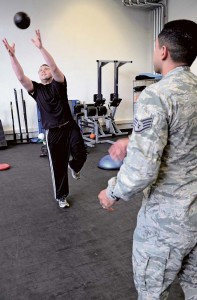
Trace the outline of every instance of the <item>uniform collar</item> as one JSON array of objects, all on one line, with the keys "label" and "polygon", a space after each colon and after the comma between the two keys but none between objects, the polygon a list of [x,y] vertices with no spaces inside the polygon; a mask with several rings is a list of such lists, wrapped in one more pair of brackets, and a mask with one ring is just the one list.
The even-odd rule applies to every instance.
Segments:
[{"label": "uniform collar", "polygon": [[168,72],[164,77],[168,77],[170,75],[185,71],[190,71],[190,67],[188,66],[179,66],[175,68]]}]

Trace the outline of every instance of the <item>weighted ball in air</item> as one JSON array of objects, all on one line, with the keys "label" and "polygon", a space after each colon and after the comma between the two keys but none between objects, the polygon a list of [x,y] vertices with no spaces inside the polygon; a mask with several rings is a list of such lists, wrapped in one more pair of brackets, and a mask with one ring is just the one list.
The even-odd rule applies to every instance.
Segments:
[{"label": "weighted ball in air", "polygon": [[14,22],[17,27],[21,29],[27,29],[29,27],[30,23],[30,17],[24,12],[17,12],[14,16]]}]

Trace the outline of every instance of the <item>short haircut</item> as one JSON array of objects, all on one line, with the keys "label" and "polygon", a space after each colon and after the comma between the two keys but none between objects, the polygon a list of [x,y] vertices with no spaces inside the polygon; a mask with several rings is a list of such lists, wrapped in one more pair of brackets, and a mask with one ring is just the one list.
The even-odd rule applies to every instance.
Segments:
[{"label": "short haircut", "polygon": [[39,72],[41,67],[46,66],[49,68],[51,68],[46,64],[42,64],[39,68],[38,72]]},{"label": "short haircut", "polygon": [[169,22],[165,24],[163,29],[158,36],[158,41],[160,46],[165,46],[167,47],[171,57],[174,62],[183,63],[189,66],[191,66],[197,55],[197,24],[192,21],[184,19],[179,19],[181,20],[176,20]]}]

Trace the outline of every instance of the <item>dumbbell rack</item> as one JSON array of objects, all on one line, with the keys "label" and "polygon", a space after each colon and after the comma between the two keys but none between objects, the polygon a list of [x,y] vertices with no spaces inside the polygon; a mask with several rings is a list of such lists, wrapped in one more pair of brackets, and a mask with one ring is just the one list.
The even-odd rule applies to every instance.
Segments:
[{"label": "dumbbell rack", "polygon": [[[100,119],[103,119],[105,115],[107,112],[107,110],[105,106],[95,106],[92,104],[78,104],[80,105],[76,105],[75,110],[76,120],[82,132],[83,137],[85,142],[86,142],[87,146],[93,147],[96,145],[95,144],[108,142],[109,143],[113,143],[112,141],[108,140],[106,140],[106,137],[112,136],[111,134],[107,134],[104,132],[102,127],[100,123]],[[90,132],[95,134],[95,139],[91,139],[89,136]],[[91,130],[88,133],[83,130],[85,128]]]}]

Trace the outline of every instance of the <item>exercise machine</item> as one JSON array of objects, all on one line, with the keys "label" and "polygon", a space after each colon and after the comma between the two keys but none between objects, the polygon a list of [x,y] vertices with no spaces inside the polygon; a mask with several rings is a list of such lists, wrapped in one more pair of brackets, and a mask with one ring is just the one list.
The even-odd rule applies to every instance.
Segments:
[{"label": "exercise machine", "polygon": [[[107,139],[109,137],[113,135],[110,133],[106,133],[103,128],[103,124],[105,124],[105,119],[108,114],[108,110],[105,104],[106,99],[103,98],[102,89],[102,68],[109,63],[115,62],[112,60],[97,60],[97,76],[98,90],[97,94],[93,95],[93,104],[84,104],[82,108],[80,105],[76,107],[75,111],[77,114],[77,123],[81,129],[84,140],[87,146],[94,147],[98,143],[113,143],[112,141]],[[90,132],[96,136],[94,140],[89,137]]]},{"label": "exercise machine", "polygon": [[[117,108],[122,100],[119,96],[118,87],[119,81],[119,68],[127,63],[132,63],[132,61],[103,60],[97,60],[97,78],[98,90],[97,94],[93,94],[93,103],[89,104],[79,104],[75,106],[75,112],[76,120],[80,128],[85,142],[87,146],[94,147],[98,143],[108,143],[113,144],[113,141],[109,140],[108,138],[113,136],[124,135],[128,133],[122,132],[118,127],[115,122],[115,115]],[[105,105],[106,100],[103,96],[102,91],[102,68],[109,63],[114,63],[114,92],[110,96],[110,101],[107,109]],[[94,133],[94,139],[90,138],[90,133]]]},{"label": "exercise machine", "polygon": [[109,113],[107,117],[106,118],[106,131],[116,136],[120,135],[124,135],[128,133],[129,132],[124,132],[124,133],[119,129],[115,121],[115,116],[117,108],[122,100],[123,99],[119,98],[119,68],[127,63],[132,63],[132,61],[116,61],[118,60],[114,61],[114,93],[111,93],[110,96],[110,102],[108,106],[109,110]]}]

